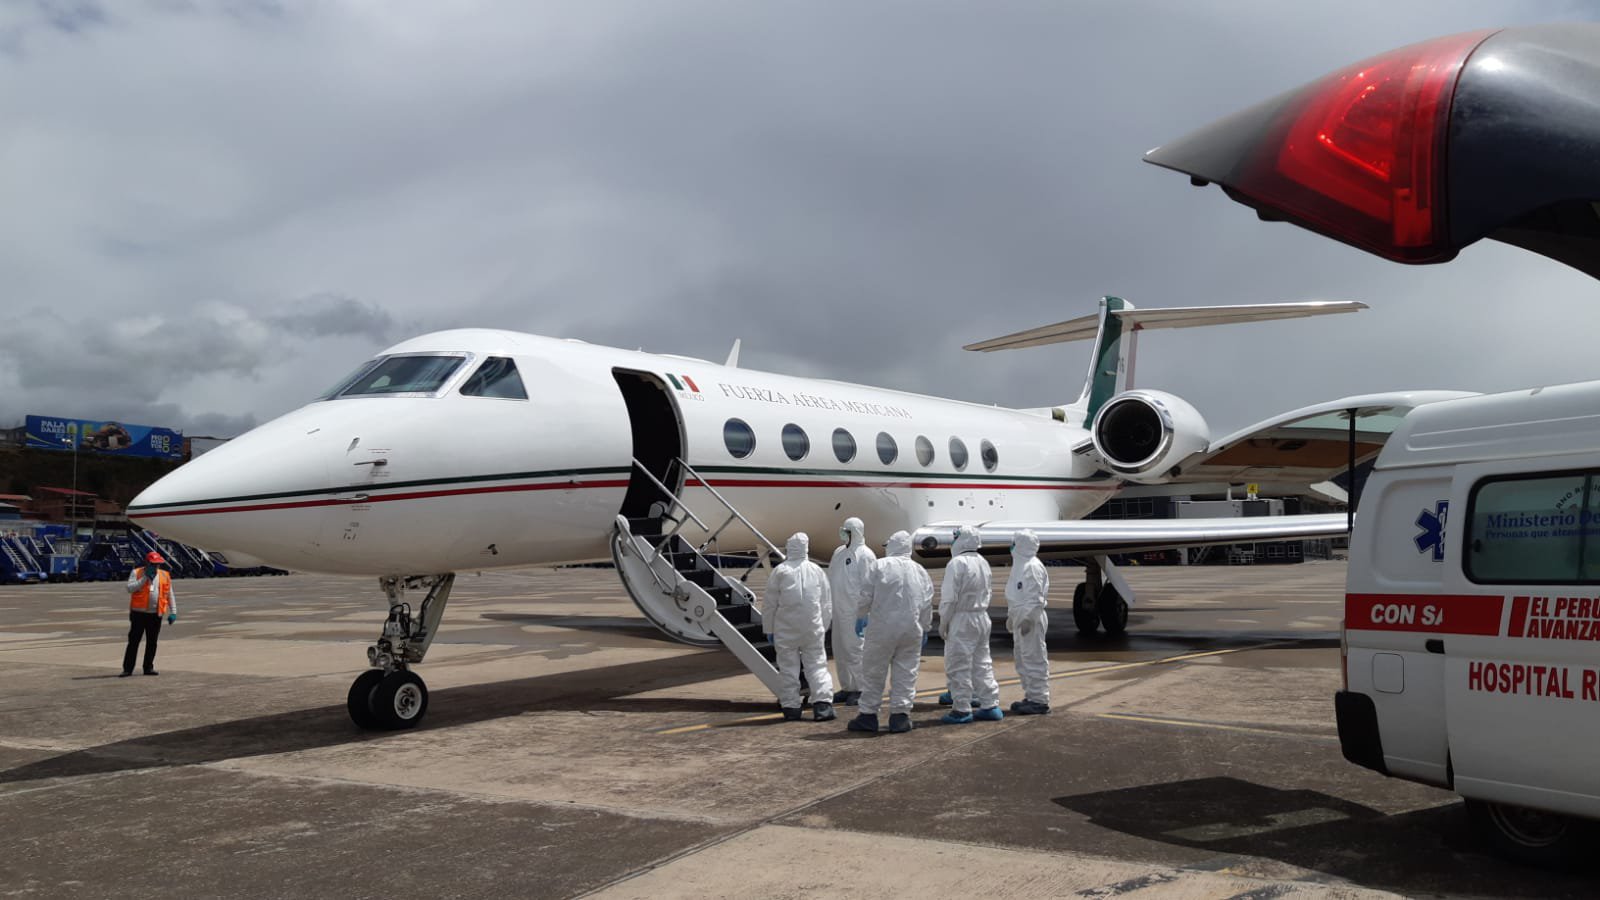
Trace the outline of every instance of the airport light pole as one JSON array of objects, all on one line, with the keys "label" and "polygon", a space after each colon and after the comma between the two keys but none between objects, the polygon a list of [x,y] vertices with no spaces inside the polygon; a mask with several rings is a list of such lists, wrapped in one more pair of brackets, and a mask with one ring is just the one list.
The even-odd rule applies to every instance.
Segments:
[{"label": "airport light pole", "polygon": [[69,498],[71,512],[69,516],[69,524],[71,544],[75,552],[78,545],[78,538],[76,514],[78,510],[77,489],[77,468],[78,442],[69,437],[63,437],[62,441],[71,445],[72,451],[72,493]]}]

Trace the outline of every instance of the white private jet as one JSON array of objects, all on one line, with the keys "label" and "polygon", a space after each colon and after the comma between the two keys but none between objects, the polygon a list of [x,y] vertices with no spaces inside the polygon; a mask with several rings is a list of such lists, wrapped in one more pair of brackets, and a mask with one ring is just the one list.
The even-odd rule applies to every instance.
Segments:
[{"label": "white private jet", "polygon": [[[190,461],[140,494],[127,509],[131,520],[167,536],[242,558],[307,572],[377,575],[391,612],[347,698],[352,718],[362,727],[409,728],[427,711],[428,689],[414,671],[436,633],[457,571],[612,559],[629,595],[648,619],[675,639],[698,645],[724,644],[772,689],[777,676],[744,578],[715,567],[727,554],[755,552],[753,567],[782,554],[772,540],[798,531],[831,536],[846,516],[860,517],[879,538],[901,529],[912,531],[922,560],[945,558],[955,524],[979,524],[988,549],[1003,554],[1012,533],[1026,527],[1039,534],[1046,554],[1084,559],[1087,577],[1075,590],[1073,615],[1080,631],[1123,631],[1134,595],[1107,555],[1159,548],[1343,535],[1348,525],[1344,514],[1206,520],[1080,521],[1128,483],[1260,481],[1313,484],[1376,454],[1400,417],[1419,404],[1462,396],[1456,392],[1402,392],[1346,398],[1289,413],[1215,441],[1197,410],[1171,393],[1130,388],[1137,331],[1352,312],[1364,304],[1333,301],[1143,311],[1109,296],[1096,314],[969,346],[978,351],[1096,338],[1083,395],[1064,407],[1019,410],[737,368],[737,344],[726,365],[498,330],[449,330],[406,340],[365,363],[322,397]],[[406,592],[426,591],[414,615]]]}]

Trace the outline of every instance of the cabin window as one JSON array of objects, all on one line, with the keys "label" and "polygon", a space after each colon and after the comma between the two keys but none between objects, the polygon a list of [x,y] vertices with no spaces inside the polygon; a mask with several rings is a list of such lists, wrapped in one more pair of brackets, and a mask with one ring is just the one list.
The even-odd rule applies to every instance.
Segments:
[{"label": "cabin window", "polygon": [[898,445],[892,436],[885,432],[881,432],[877,435],[876,442],[877,453],[883,465],[889,465],[894,463],[898,457]]},{"label": "cabin window", "polygon": [[949,451],[951,462],[958,471],[964,470],[968,464],[969,458],[968,449],[962,440],[956,437],[952,437],[949,442]]},{"label": "cabin window", "polygon": [[935,458],[935,454],[933,446],[931,442],[927,437],[919,435],[915,440],[915,450],[920,465],[926,467],[931,465]]},{"label": "cabin window", "polygon": [[809,439],[805,431],[798,425],[791,423],[784,426],[781,434],[781,438],[784,451],[788,458],[795,461],[799,461],[807,456],[810,448]]},{"label": "cabin window", "polygon": [[832,435],[832,444],[835,455],[840,463],[850,463],[857,454],[857,445],[855,439],[846,429],[836,428]]},{"label": "cabin window", "polygon": [[743,459],[750,456],[755,449],[756,441],[754,432],[746,422],[737,418],[731,418],[724,424],[724,439],[726,448],[730,455],[737,459]]},{"label": "cabin window", "polygon": [[381,395],[424,395],[436,393],[466,361],[465,354],[410,354],[384,357],[363,368],[324,398]]},{"label": "cabin window", "polygon": [[991,473],[995,471],[998,465],[998,455],[996,447],[989,440],[983,440],[980,445],[980,455],[983,466],[985,470]]},{"label": "cabin window", "polygon": [[[1600,583],[1600,489],[1594,471],[1487,479],[1475,485],[1468,504],[1463,565],[1469,580],[1487,584],[1557,584]],[[1443,551],[1443,540],[1449,532],[1440,510],[1428,509],[1419,520],[1418,548],[1437,554]],[[1432,545],[1436,520],[1438,549]]]},{"label": "cabin window", "polygon": [[528,396],[514,361],[505,357],[489,357],[464,383],[460,393],[465,396],[527,400]]}]

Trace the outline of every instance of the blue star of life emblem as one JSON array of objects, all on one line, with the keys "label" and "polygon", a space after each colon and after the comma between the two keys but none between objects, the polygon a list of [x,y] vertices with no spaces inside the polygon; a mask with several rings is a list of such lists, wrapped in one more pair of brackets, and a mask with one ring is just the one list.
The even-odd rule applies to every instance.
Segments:
[{"label": "blue star of life emblem", "polygon": [[1437,501],[1434,510],[1423,509],[1415,521],[1415,525],[1420,529],[1413,539],[1419,553],[1432,552],[1432,559],[1437,562],[1444,560],[1444,534],[1448,508],[1448,501]]}]

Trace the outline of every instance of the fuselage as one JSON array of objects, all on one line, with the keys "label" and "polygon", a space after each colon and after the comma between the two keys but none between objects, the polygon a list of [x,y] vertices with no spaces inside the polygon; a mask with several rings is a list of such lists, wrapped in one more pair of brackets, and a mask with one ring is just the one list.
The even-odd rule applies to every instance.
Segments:
[{"label": "fuselage", "polygon": [[[327,395],[198,457],[144,491],[129,507],[130,519],[162,535],[301,571],[383,575],[430,573],[605,559],[615,517],[647,518],[670,489],[714,531],[729,515],[708,491],[714,489],[778,546],[793,531],[809,532],[819,553],[827,553],[842,519],[857,515],[878,543],[894,531],[932,524],[1079,518],[1101,505],[1121,485],[1072,450],[1087,438],[1080,407],[1027,412],[831,381],[793,377],[506,331],[454,330],[417,337],[386,350]],[[754,549],[759,541],[737,519],[718,536],[722,553]],[[685,533],[697,543],[704,534],[692,522]]]}]

